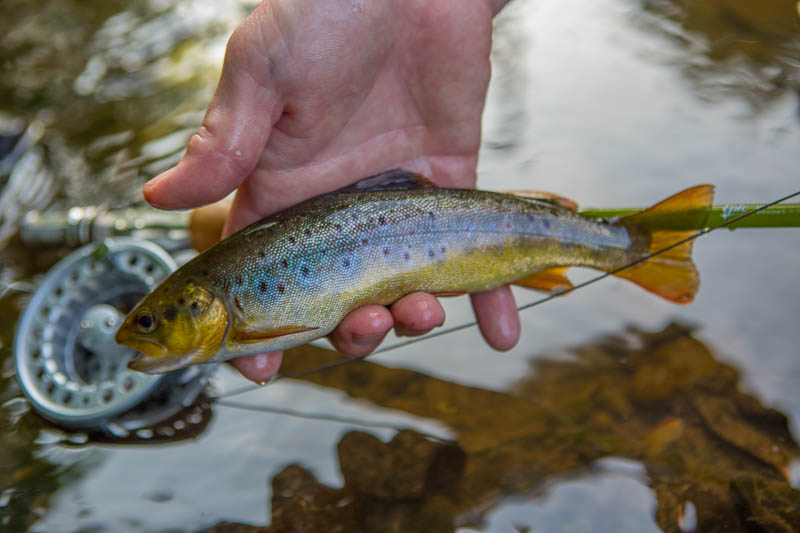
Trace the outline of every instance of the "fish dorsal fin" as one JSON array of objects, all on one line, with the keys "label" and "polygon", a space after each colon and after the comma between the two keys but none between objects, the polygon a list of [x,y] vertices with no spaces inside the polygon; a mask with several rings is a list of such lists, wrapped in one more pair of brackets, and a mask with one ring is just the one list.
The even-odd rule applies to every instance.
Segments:
[{"label": "fish dorsal fin", "polygon": [[568,198],[557,195],[553,193],[540,191],[522,190],[506,190],[508,191],[501,191],[506,194],[547,202],[555,205],[559,207],[574,211],[578,211],[578,203]]},{"label": "fish dorsal fin", "polygon": [[353,184],[335,191],[337,193],[352,193],[422,189],[433,189],[438,188],[434,183],[419,174],[401,169],[393,169],[363,179]]},{"label": "fish dorsal fin", "polygon": [[260,329],[249,327],[236,331],[232,337],[232,340],[239,343],[248,344],[262,342],[279,337],[316,330],[316,327],[296,326],[287,326],[273,329]]},{"label": "fish dorsal fin", "polygon": [[547,268],[534,274],[516,281],[513,284],[521,286],[531,289],[549,292],[562,292],[573,288],[573,284],[565,275],[568,267],[558,267]]}]

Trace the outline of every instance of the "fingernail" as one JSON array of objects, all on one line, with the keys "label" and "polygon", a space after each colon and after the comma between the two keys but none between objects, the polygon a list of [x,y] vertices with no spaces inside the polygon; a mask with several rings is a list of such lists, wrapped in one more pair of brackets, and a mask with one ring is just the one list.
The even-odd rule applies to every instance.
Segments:
[{"label": "fingernail", "polygon": [[257,354],[255,357],[254,362],[257,369],[263,369],[267,366],[269,361],[268,354],[264,353],[265,354]]},{"label": "fingernail", "polygon": [[383,335],[377,334],[352,334],[352,342],[357,345],[365,346],[374,345],[380,343],[383,338]]}]

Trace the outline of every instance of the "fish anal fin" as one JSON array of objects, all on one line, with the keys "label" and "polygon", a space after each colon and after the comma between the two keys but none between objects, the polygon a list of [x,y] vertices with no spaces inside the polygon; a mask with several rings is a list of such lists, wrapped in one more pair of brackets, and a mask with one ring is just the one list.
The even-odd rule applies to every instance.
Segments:
[{"label": "fish anal fin", "polygon": [[569,279],[565,276],[568,267],[560,267],[547,268],[534,274],[513,282],[516,285],[522,286],[531,289],[549,292],[561,292],[572,289],[573,285]]},{"label": "fish anal fin", "polygon": [[578,211],[578,204],[574,200],[551,193],[542,191],[522,190],[507,190],[502,193],[547,202],[572,211]]},{"label": "fish anal fin", "polygon": [[420,189],[432,189],[439,188],[433,182],[421,175],[413,172],[401,169],[392,169],[360,180],[353,184],[335,191],[337,193],[352,193],[407,190]]},{"label": "fish anal fin", "polygon": [[649,241],[648,249],[643,251],[642,256],[655,255],[631,267],[615,273],[616,276],[627,279],[668,300],[680,304],[688,304],[693,300],[699,288],[699,274],[691,258],[693,239],[676,246],[676,244],[696,234],[696,230],[683,231],[667,230],[663,228],[675,227],[675,219],[680,219],[680,227],[704,228],[713,200],[714,188],[710,185],[700,185],[681,192],[641,212],[622,218],[619,222],[645,234]]},{"label": "fish anal fin", "polygon": [[250,327],[237,331],[231,340],[239,343],[248,344],[263,342],[272,339],[288,335],[311,331],[319,329],[315,327],[297,326],[288,326],[284,327],[269,329],[261,329]]}]

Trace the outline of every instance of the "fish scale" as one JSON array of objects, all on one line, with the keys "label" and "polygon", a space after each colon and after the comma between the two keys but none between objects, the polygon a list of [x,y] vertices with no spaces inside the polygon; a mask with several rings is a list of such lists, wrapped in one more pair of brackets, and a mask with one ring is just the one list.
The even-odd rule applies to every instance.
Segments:
[{"label": "fish scale", "polygon": [[[130,313],[117,338],[145,353],[136,364],[148,371],[212,360],[223,360],[247,354],[287,349],[330,333],[348,312],[364,304],[389,304],[412,292],[454,293],[482,291],[519,280],[530,287],[541,287],[541,280],[526,279],[551,267],[584,266],[609,271],[647,254],[657,236],[641,226],[646,213],[616,221],[588,218],[553,202],[479,190],[439,189],[407,172],[391,171],[336,192],[317,197],[261,220],[224,240],[180,268]],[[653,271],[643,271],[634,282],[676,301],[696,290],[696,272],[686,252],[667,259],[683,278],[675,288],[661,289]],[[155,330],[142,333],[150,323],[149,316],[156,322]],[[561,274],[549,273],[562,283],[569,283]],[[144,329],[136,320],[147,315]],[[711,205],[706,193],[702,200]]]}]

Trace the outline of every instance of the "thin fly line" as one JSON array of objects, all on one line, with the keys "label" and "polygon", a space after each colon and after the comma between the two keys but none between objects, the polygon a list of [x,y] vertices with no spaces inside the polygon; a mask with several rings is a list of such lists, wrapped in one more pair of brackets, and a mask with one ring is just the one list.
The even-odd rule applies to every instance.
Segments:
[{"label": "thin fly line", "polygon": [[[516,307],[518,311],[526,310],[598,282],[639,264],[663,253],[694,240],[713,231],[732,225],[739,221],[778,204],[800,195],[800,190],[777,199],[727,220],[715,226],[701,229],[685,238],[640,258],[614,270],[603,273],[569,288]],[[286,378],[297,379],[319,372],[348,364],[420,342],[470,328],[478,324],[476,320],[463,324],[444,329],[418,337],[413,338],[378,349],[364,356],[352,358],[345,358],[291,375],[277,375],[265,383],[244,386],[212,397],[217,400],[230,397],[252,391]]]}]

